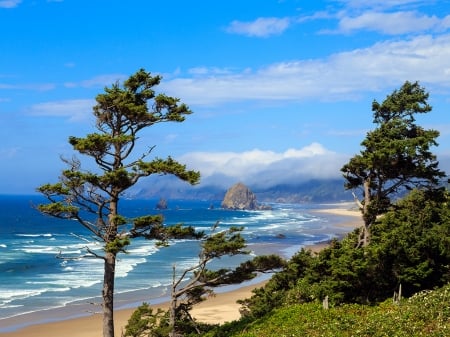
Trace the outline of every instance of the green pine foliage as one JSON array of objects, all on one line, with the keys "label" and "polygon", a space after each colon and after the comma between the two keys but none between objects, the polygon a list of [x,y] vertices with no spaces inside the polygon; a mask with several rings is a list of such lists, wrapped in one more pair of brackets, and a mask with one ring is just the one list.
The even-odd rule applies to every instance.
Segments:
[{"label": "green pine foliage", "polygon": [[434,189],[441,179],[445,177],[445,173],[439,169],[436,155],[431,152],[430,148],[438,145],[436,140],[440,134],[437,130],[425,129],[416,123],[415,115],[429,113],[432,109],[427,102],[429,95],[417,82],[413,83],[406,81],[400,89],[387,96],[381,104],[375,101],[371,104],[376,128],[368,132],[366,138],[361,142],[362,150],[340,169],[346,181],[345,188],[359,193],[362,200],[354,193],[355,198],[363,215],[364,229],[361,233],[359,245],[365,246],[369,245],[371,238],[371,228],[378,216],[385,213],[391,206],[400,193],[417,188],[423,188]]},{"label": "green pine foliage", "polygon": [[447,204],[448,194],[442,190],[435,193],[414,190],[406,197],[398,202],[394,209],[384,215],[373,227],[373,238],[374,246],[369,249],[370,258],[376,266],[377,275],[382,276],[385,286],[389,286],[391,290],[402,283],[404,295],[408,296],[422,289],[431,289],[437,286],[441,286],[450,280],[450,232],[449,209]]},{"label": "green pine foliage", "polygon": [[182,122],[192,111],[177,98],[169,97],[164,94],[156,94],[154,87],[160,84],[162,78],[140,69],[121,84],[117,82],[111,86],[104,89],[104,93],[97,95],[93,113],[96,120],[95,132],[82,137],[69,136],[69,143],[74,150],[93,163],[97,169],[90,171],[82,168],[82,161],[75,156],[70,159],[62,159],[69,167],[62,172],[58,183],[42,185],[36,189],[48,199],[48,204],[37,205],[37,209],[44,214],[66,220],[76,220],[92,234],[95,239],[103,244],[103,253],[99,254],[86,247],[87,255],[104,260],[104,277],[102,293],[103,325],[103,337],[114,337],[114,280],[117,255],[125,251],[133,238],[140,237],[159,240],[162,245],[167,244],[169,238],[200,238],[204,234],[195,232],[194,228],[183,228],[179,225],[172,227],[163,225],[162,216],[145,216],[135,219],[126,219],[120,212],[120,201],[128,189],[138,183],[141,179],[154,175],[172,175],[190,184],[198,184],[200,177],[199,171],[186,170],[186,166],[169,157],[165,159],[157,158],[149,158],[154,146],[144,153],[134,153],[140,138],[140,131],[159,123]]}]

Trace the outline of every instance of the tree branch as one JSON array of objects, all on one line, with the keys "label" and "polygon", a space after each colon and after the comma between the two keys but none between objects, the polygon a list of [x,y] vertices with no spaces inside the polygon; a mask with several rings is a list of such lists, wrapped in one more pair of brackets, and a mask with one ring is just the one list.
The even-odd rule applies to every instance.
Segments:
[{"label": "tree branch", "polygon": [[360,210],[363,210],[364,206],[363,205],[358,198],[354,192],[353,190],[352,193],[352,194],[354,198],[354,200]]}]

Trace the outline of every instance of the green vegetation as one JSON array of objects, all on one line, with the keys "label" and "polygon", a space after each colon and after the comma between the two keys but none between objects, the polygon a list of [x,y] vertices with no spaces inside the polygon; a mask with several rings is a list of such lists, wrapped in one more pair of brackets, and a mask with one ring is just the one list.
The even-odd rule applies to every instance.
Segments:
[{"label": "green vegetation", "polygon": [[450,335],[450,308],[448,304],[450,300],[450,284],[435,291],[423,291],[406,300],[402,300],[400,304],[396,304],[389,300],[374,306],[348,304],[324,310],[319,303],[297,304],[277,309],[268,316],[246,324],[230,323],[223,326],[221,330],[212,331],[204,336],[215,337],[223,336],[232,337],[301,337],[305,336],[312,337],[363,337],[394,336],[398,337],[427,336],[442,337]]},{"label": "green vegetation", "polygon": [[430,147],[437,145],[436,139],[439,135],[438,131],[425,129],[415,123],[416,114],[429,113],[432,109],[427,102],[429,95],[417,82],[411,83],[406,81],[400,89],[395,91],[384,100],[381,104],[376,101],[372,103],[374,122],[377,126],[374,130],[370,131],[362,142],[363,150],[352,158],[341,169],[346,180],[345,189],[361,189],[362,201],[354,194],[356,200],[363,215],[364,225],[360,238],[359,245],[368,246],[370,239],[370,228],[376,220],[377,216],[386,212],[399,192],[417,187],[431,189],[435,188],[440,179],[445,177],[445,173],[438,168],[438,163],[434,154],[430,151]]}]

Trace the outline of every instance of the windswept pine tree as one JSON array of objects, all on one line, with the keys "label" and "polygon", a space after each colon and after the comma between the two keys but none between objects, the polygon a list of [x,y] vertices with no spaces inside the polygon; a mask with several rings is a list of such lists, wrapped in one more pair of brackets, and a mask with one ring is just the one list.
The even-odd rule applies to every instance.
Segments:
[{"label": "windswept pine tree", "polygon": [[392,201],[399,192],[415,188],[436,189],[440,181],[446,174],[439,169],[436,157],[429,149],[438,145],[436,140],[439,135],[437,130],[425,129],[416,123],[416,115],[431,112],[432,108],[428,103],[429,94],[417,82],[411,83],[406,81],[400,89],[387,96],[381,104],[375,100],[372,104],[372,109],[376,128],[369,132],[361,144],[363,148],[361,152],[353,157],[341,169],[346,180],[345,189],[361,190],[362,200],[355,194],[355,199],[362,213],[364,225],[361,231],[360,246],[368,246],[370,239],[370,229],[379,214],[383,214],[392,205]]},{"label": "windswept pine tree", "polygon": [[269,255],[257,256],[242,263],[235,268],[208,269],[208,265],[213,261],[228,256],[244,255],[251,253],[246,248],[246,243],[241,234],[243,227],[231,227],[225,230],[218,230],[218,221],[212,231],[201,240],[199,258],[197,263],[186,269],[177,271],[174,264],[173,269],[173,279],[170,296],[170,306],[167,312],[159,310],[154,313],[152,308],[146,303],[142,304],[133,314],[126,327],[124,337],[165,336],[174,337],[194,334],[199,335],[203,334],[202,324],[197,321],[189,314],[193,307],[214,293],[214,288],[225,285],[238,284],[253,279],[259,273],[273,272],[285,266],[285,261],[277,255]]},{"label": "windswept pine tree", "polygon": [[126,219],[120,212],[119,204],[124,192],[144,178],[153,175],[173,175],[190,184],[196,184],[200,177],[199,172],[187,170],[185,166],[171,158],[146,160],[155,146],[151,146],[147,153],[135,154],[135,146],[139,138],[138,135],[145,129],[156,124],[168,122],[183,122],[192,111],[177,98],[155,93],[154,88],[160,84],[161,77],[152,75],[142,69],[131,76],[121,85],[117,82],[96,97],[97,104],[93,107],[93,113],[96,119],[96,131],[83,137],[70,137],[69,142],[80,154],[90,157],[98,169],[95,171],[83,170],[80,159],[75,158],[63,160],[69,167],[61,173],[60,182],[40,186],[37,190],[47,197],[50,203],[37,206],[40,212],[57,218],[75,220],[91,232],[96,239],[103,245],[103,251],[101,255],[88,249],[88,255],[104,260],[104,275],[102,295],[103,303],[103,337],[114,337],[114,285],[117,255],[125,250],[131,239],[137,237],[153,238],[165,242],[170,238],[197,237],[201,236],[190,227],[186,228],[179,226],[164,227],[161,215],[147,215],[132,219]]}]

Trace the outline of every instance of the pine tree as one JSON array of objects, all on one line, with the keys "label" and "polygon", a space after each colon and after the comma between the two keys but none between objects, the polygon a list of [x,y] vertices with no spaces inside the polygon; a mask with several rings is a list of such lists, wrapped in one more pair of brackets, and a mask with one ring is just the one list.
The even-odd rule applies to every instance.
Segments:
[{"label": "pine tree", "polygon": [[196,184],[200,177],[199,172],[191,171],[170,157],[163,159],[158,158],[146,161],[154,147],[136,157],[134,152],[138,136],[143,129],[159,123],[172,122],[183,122],[186,115],[192,114],[190,109],[176,98],[154,93],[154,87],[160,84],[161,76],[154,76],[142,69],[131,76],[121,85],[117,82],[96,97],[97,104],[93,107],[93,113],[96,119],[96,131],[83,137],[70,137],[69,142],[80,154],[90,157],[96,165],[97,171],[82,170],[81,161],[75,157],[63,160],[69,167],[62,172],[59,183],[42,185],[39,190],[51,203],[38,205],[38,210],[44,214],[63,219],[77,220],[81,225],[90,231],[103,246],[103,253],[99,254],[88,249],[88,255],[104,260],[104,275],[102,295],[103,303],[103,337],[114,337],[114,284],[117,254],[124,251],[132,238],[140,236],[157,239],[165,242],[172,237],[178,238],[185,236],[197,237],[202,234],[197,234],[192,228],[172,227],[164,227],[162,215],[148,215],[130,220],[125,218],[119,211],[119,202],[125,192],[142,178],[154,175],[171,174],[191,184]]},{"label": "pine tree", "polygon": [[437,187],[441,178],[445,177],[445,173],[439,169],[436,157],[429,149],[433,146],[438,146],[436,140],[440,133],[434,129],[427,130],[416,124],[415,115],[428,113],[433,109],[427,102],[429,95],[418,83],[405,82],[401,88],[395,91],[384,100],[381,104],[376,101],[372,102],[372,110],[374,114],[374,122],[377,126],[374,130],[370,131],[362,142],[363,150],[352,158],[341,169],[346,180],[345,189],[362,189],[363,200],[354,195],[362,214],[364,222],[359,245],[368,246],[370,239],[370,228],[379,214],[383,214],[391,206],[393,198],[403,191],[418,188],[432,189]]}]

